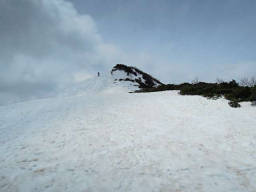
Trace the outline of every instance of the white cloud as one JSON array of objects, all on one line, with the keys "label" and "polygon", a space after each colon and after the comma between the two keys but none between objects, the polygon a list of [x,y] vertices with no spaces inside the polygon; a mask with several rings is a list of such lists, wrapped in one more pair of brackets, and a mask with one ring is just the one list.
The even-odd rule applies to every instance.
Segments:
[{"label": "white cloud", "polygon": [[60,87],[64,86],[77,80],[78,77],[87,77],[99,70],[109,69],[120,55],[120,51],[115,46],[106,44],[103,41],[97,30],[94,20],[88,15],[82,15],[77,12],[71,3],[64,0],[0,0],[0,40],[1,44],[0,51],[0,104],[6,102],[12,98],[18,99],[41,96],[46,96],[53,93]]}]

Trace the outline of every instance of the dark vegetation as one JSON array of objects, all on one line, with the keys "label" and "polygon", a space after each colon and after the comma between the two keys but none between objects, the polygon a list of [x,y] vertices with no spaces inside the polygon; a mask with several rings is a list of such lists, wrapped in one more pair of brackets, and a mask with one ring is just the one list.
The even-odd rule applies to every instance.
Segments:
[{"label": "dark vegetation", "polygon": [[[124,79],[117,79],[120,81],[127,81],[134,82],[138,83],[139,88],[143,89],[147,89],[157,87],[155,86],[159,84],[162,85],[164,84],[160,82],[160,81],[148,74],[140,70],[135,67],[129,66],[127,66],[123,64],[117,64],[116,67],[115,65],[111,71],[111,74],[116,71],[124,71],[127,75],[128,76]],[[142,75],[142,79],[139,77],[137,76]],[[135,78],[133,79],[129,77],[134,76]]]},{"label": "dark vegetation", "polygon": [[212,83],[200,82],[196,78],[192,83],[172,84],[164,84],[155,78],[148,74],[140,70],[135,67],[129,66],[122,64],[118,64],[112,68],[111,74],[116,71],[123,71],[128,75],[122,79],[118,79],[118,81],[125,81],[136,82],[140,90],[135,91],[136,93],[147,92],[154,92],[170,90],[179,90],[180,95],[199,95],[211,99],[217,99],[223,97],[229,100],[229,105],[236,108],[240,106],[239,102],[250,101],[252,102],[252,105],[256,106],[256,78],[252,77],[251,79],[247,78],[240,79],[240,84],[233,80],[228,83],[218,78],[216,83]]},{"label": "dark vegetation", "polygon": [[236,108],[241,107],[241,106],[238,102],[234,101],[231,101],[228,103],[231,107]]},{"label": "dark vegetation", "polygon": [[256,97],[256,84],[252,87],[246,86],[241,86],[234,80],[233,80],[229,82],[211,83],[200,82],[192,83],[185,83],[177,85],[173,84],[171,84],[161,85],[155,88],[147,88],[136,91],[137,92],[153,92],[157,91],[176,90],[180,90],[180,94],[183,95],[198,95],[206,97],[210,99],[216,99],[223,96],[225,98],[230,101],[229,104],[232,107],[240,107],[239,101],[240,102],[247,101],[251,101],[253,105],[254,103],[255,105]]}]

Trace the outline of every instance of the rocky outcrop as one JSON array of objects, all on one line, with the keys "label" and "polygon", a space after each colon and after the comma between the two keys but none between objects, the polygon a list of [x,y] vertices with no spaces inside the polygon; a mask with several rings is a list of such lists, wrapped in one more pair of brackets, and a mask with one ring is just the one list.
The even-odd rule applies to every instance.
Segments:
[{"label": "rocky outcrop", "polygon": [[151,88],[163,85],[160,81],[148,74],[142,71],[135,67],[129,66],[122,64],[116,64],[111,71],[112,76],[113,76],[115,81],[117,82],[117,81],[121,82],[122,81],[130,82],[131,85],[142,89],[147,88]]}]

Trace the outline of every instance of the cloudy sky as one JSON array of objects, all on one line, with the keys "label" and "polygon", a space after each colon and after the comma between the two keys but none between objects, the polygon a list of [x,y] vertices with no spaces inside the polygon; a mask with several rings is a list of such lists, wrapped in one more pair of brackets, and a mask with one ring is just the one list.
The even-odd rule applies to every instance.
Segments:
[{"label": "cloudy sky", "polygon": [[95,75],[97,71],[108,72],[114,64],[121,63],[136,66],[152,74],[164,82],[177,82],[190,81],[197,77],[201,80],[208,81],[213,81],[217,78],[229,79],[256,76],[256,0],[250,0],[125,0],[0,0],[0,104],[9,99],[31,98],[47,96],[60,88]]}]

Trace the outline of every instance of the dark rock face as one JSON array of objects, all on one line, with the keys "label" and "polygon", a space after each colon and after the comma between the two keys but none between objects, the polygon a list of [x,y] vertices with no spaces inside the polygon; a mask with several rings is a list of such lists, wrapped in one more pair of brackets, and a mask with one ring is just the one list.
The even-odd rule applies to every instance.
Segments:
[{"label": "dark rock face", "polygon": [[[142,89],[145,88],[151,88],[156,87],[160,85],[164,85],[160,81],[148,74],[140,70],[135,67],[129,66],[127,66],[123,64],[117,64],[116,67],[115,65],[111,71],[112,76],[116,76],[115,81],[128,81],[133,83],[135,87],[136,86],[137,86]],[[119,75],[117,75],[118,73],[119,73]],[[120,75],[120,74],[124,74],[122,75]]]}]

